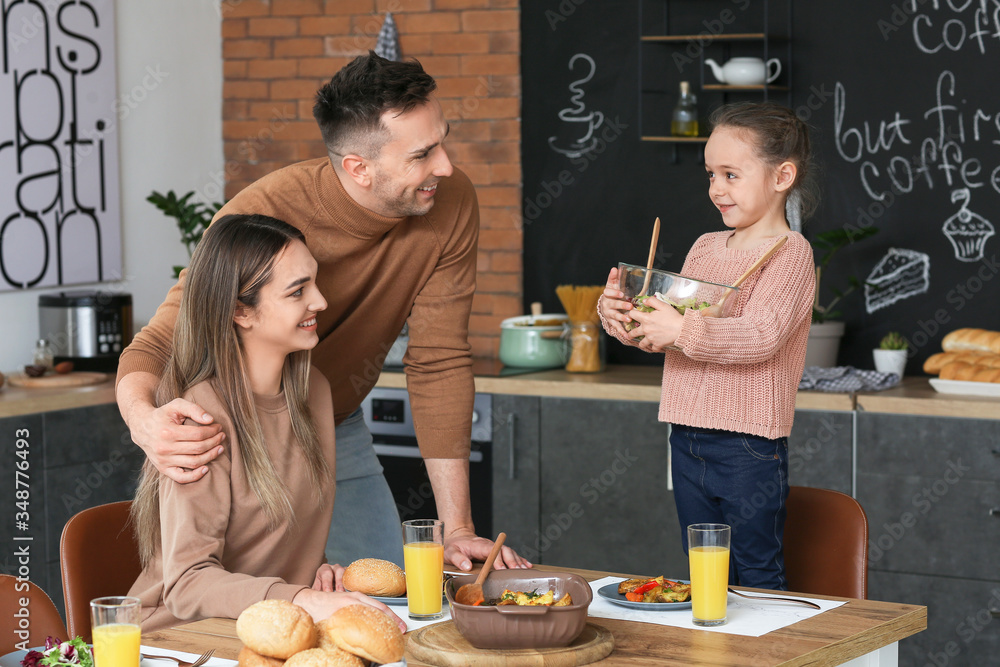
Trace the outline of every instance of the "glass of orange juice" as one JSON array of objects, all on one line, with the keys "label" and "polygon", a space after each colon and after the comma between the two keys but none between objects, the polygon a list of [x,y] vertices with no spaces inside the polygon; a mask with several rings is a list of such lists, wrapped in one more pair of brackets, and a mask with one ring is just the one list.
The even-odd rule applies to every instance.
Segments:
[{"label": "glass of orange juice", "polygon": [[443,617],[442,604],[443,580],[443,522],[436,519],[416,519],[403,522],[404,542],[404,564],[407,592],[408,613],[410,618],[416,620],[431,620]]},{"label": "glass of orange juice", "polygon": [[95,667],[138,667],[140,663],[140,601],[137,597],[117,596],[95,598],[90,603]]},{"label": "glass of orange juice", "polygon": [[725,624],[727,620],[727,595],[729,571],[731,528],[724,524],[694,524],[687,527],[688,537],[693,623],[700,626],[715,626]]}]

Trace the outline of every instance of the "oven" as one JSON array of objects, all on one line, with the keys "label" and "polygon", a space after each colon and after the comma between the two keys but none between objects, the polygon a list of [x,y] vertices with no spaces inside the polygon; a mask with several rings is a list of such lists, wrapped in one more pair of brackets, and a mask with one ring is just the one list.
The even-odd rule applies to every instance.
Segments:
[{"label": "oven", "polygon": [[[401,520],[424,518],[437,518],[437,511],[427,471],[418,447],[411,415],[408,394],[405,389],[375,387],[362,402],[364,417],[373,437],[375,451],[384,470],[384,475],[392,492]],[[469,472],[470,476],[471,509],[477,535],[492,538],[492,396],[485,394],[476,394],[474,405]]]}]

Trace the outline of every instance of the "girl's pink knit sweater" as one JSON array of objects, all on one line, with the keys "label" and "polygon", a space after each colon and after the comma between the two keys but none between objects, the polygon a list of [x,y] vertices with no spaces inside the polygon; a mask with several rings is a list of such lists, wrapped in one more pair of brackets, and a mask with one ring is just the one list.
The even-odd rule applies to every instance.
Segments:
[{"label": "girl's pink knit sweater", "polygon": [[[728,318],[707,318],[690,309],[685,312],[681,332],[675,343],[682,351],[665,351],[659,419],[665,422],[751,434],[772,439],[789,435],[793,421],[796,392],[803,370],[815,285],[813,254],[808,241],[798,232],[788,232],[788,241],[764,266],[742,284],[732,315]],[[681,273],[687,277],[730,285],[774,244],[768,241],[751,250],[736,250],[726,247],[731,231],[704,234],[689,251]],[[630,339],[618,337],[623,343],[633,344]],[[605,330],[611,331],[602,314]]]}]

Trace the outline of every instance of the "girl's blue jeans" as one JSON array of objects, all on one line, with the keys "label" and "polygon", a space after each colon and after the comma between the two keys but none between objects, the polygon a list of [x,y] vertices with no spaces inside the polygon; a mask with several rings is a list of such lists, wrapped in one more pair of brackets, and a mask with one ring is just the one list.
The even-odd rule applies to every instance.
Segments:
[{"label": "girl's blue jeans", "polygon": [[788,455],[787,438],[770,439],[727,431],[672,425],[670,438],[672,461],[672,478],[684,552],[688,552],[687,525],[698,523],[722,523],[731,526],[730,584],[776,590],[787,590],[782,548],[788,491]]}]

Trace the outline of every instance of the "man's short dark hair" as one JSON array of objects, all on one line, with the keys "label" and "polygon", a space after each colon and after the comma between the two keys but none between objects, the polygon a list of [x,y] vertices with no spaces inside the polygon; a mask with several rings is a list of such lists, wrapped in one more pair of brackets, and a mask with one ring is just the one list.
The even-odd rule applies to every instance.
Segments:
[{"label": "man's short dark hair", "polygon": [[381,57],[370,51],[368,55],[358,57],[335,74],[330,81],[317,92],[313,114],[318,123],[328,151],[338,155],[357,153],[369,158],[375,158],[388,138],[388,132],[382,122],[382,115],[388,111],[404,113],[427,101],[437,84],[415,59],[403,62],[391,61]]}]

